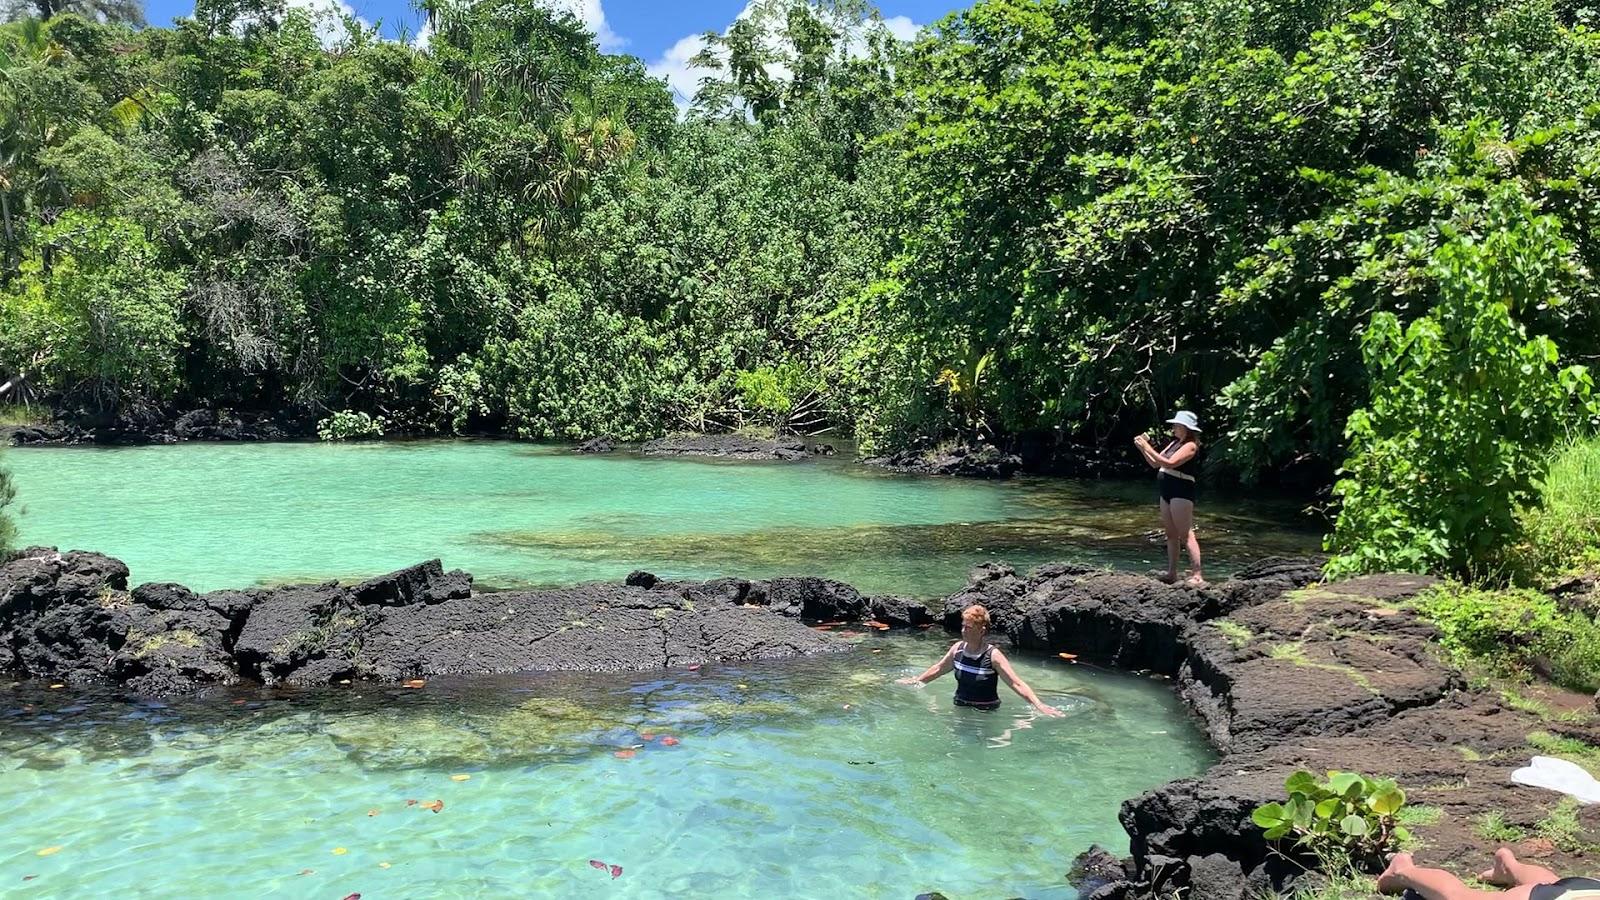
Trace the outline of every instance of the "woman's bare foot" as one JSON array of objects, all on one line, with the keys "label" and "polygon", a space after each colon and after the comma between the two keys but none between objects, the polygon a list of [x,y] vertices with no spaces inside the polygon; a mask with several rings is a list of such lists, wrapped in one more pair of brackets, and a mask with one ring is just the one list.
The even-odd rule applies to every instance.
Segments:
[{"label": "woman's bare foot", "polygon": [[1158,580],[1166,584],[1175,584],[1179,578],[1176,572],[1169,572],[1164,574],[1157,576]]},{"label": "woman's bare foot", "polygon": [[1402,893],[1409,885],[1404,877],[1407,872],[1415,866],[1412,854],[1403,852],[1396,854],[1382,874],[1377,878],[1377,884],[1380,891],[1387,894],[1395,894]]},{"label": "woman's bare foot", "polygon": [[1188,585],[1196,587],[1205,587],[1207,583],[1202,574],[1196,573],[1188,578],[1185,583]]},{"label": "woman's bare foot", "polygon": [[1502,847],[1495,851],[1493,866],[1479,874],[1478,879],[1486,883],[1507,888],[1516,886],[1517,882],[1512,870],[1516,863],[1515,856],[1509,848]]}]

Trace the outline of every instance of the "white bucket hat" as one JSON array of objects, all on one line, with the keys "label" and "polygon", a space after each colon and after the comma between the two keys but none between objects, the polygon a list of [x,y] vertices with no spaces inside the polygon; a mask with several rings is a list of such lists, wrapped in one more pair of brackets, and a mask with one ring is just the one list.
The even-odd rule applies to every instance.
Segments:
[{"label": "white bucket hat", "polygon": [[1198,419],[1194,413],[1186,410],[1180,410],[1171,419],[1167,420],[1167,424],[1175,424],[1182,425],[1191,432],[1200,433],[1201,429],[1198,423]]}]

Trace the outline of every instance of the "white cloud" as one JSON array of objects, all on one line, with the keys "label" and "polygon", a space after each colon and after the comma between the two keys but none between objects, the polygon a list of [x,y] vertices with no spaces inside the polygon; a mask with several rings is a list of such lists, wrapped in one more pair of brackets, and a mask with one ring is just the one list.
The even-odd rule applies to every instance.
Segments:
[{"label": "white cloud", "polygon": [[601,0],[539,0],[553,9],[569,11],[580,20],[596,37],[599,50],[607,52],[618,50],[627,44],[627,40],[612,31],[606,17]]},{"label": "white cloud", "polygon": [[706,43],[702,35],[696,34],[681,38],[665,51],[661,57],[647,66],[647,71],[651,76],[664,79],[672,92],[676,103],[681,108],[687,107],[698,91],[700,79],[707,74],[707,70],[693,66],[691,60],[705,49]]},{"label": "white cloud", "polygon": [[[700,81],[712,72],[692,65],[691,60],[706,48],[705,40],[701,34],[692,34],[679,39],[658,58],[647,66],[648,74],[666,81],[680,109],[688,108],[699,88]],[[892,35],[901,40],[913,40],[921,28],[907,16],[900,15],[883,20],[883,24]],[[847,26],[846,52],[853,54],[864,52],[864,33],[873,23],[867,20]],[[782,64],[768,64],[767,73],[777,79],[787,79],[792,73]],[[736,17],[735,22],[751,15],[755,2],[751,0]],[[769,40],[783,40],[777,32],[780,23],[774,22],[769,25]]]},{"label": "white cloud", "polygon": [[431,19],[426,19],[412,41],[412,46],[419,50],[427,50],[432,37],[434,33],[434,28]]},{"label": "white cloud", "polygon": [[303,10],[309,15],[316,33],[324,48],[332,48],[349,39],[350,33],[345,17],[354,18],[361,28],[371,28],[370,23],[356,15],[354,8],[344,0],[286,0],[289,8]]},{"label": "white cloud", "polygon": [[899,15],[882,20],[883,24],[893,36],[902,41],[913,41],[917,36],[921,27],[908,17],[903,15]]}]

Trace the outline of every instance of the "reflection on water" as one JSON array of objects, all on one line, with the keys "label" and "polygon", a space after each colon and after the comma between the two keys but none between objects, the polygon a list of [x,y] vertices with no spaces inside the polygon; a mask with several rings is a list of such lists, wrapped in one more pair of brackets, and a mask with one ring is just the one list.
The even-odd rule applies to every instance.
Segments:
[{"label": "reflection on water", "polygon": [[[961,896],[1071,897],[1060,881],[1073,855],[1091,843],[1126,846],[1115,817],[1120,801],[1160,783],[1198,771],[1213,759],[1163,684],[1022,655],[1016,668],[1066,719],[1038,719],[1013,695],[994,714],[952,707],[949,679],[919,690],[892,681],[926,666],[948,646],[943,635],[860,635],[857,652],[795,661],[624,675],[570,673],[436,680],[420,691],[360,686],[341,691],[238,690],[167,702],[91,696],[19,686],[0,694],[0,789],[22,815],[0,833],[0,883],[17,896],[283,895],[288,896],[578,896],[602,889],[620,896],[912,896],[926,889]],[[591,858],[624,867],[616,881],[587,865]]]},{"label": "reflection on water", "polygon": [[[638,567],[672,578],[814,574],[846,579],[871,593],[938,595],[959,589],[970,566],[1000,557],[1024,567],[1054,558],[1145,570],[1164,564],[1152,484],[1025,478],[1003,483],[893,475],[835,458],[793,463],[747,463],[649,459],[625,454],[596,457],[501,442],[429,441],[345,446],[311,444],[205,445],[84,450],[24,449],[6,455],[18,481],[24,541],[105,551],[128,561],[136,580],[174,580],[205,590],[252,584],[363,578],[437,556],[489,586],[551,585],[620,577]],[[1210,496],[1202,496],[1199,520],[1209,569],[1220,575],[1265,554],[1314,551],[1318,534],[1291,504]]]}]

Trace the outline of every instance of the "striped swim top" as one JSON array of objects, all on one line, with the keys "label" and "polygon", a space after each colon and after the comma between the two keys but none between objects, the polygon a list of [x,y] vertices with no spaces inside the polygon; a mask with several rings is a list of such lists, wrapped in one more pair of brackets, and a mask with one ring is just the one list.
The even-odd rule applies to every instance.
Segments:
[{"label": "striped swim top", "polygon": [[992,662],[993,646],[987,646],[976,656],[968,655],[965,641],[958,644],[953,663],[956,681],[955,704],[983,708],[993,708],[999,705],[997,673]]}]

